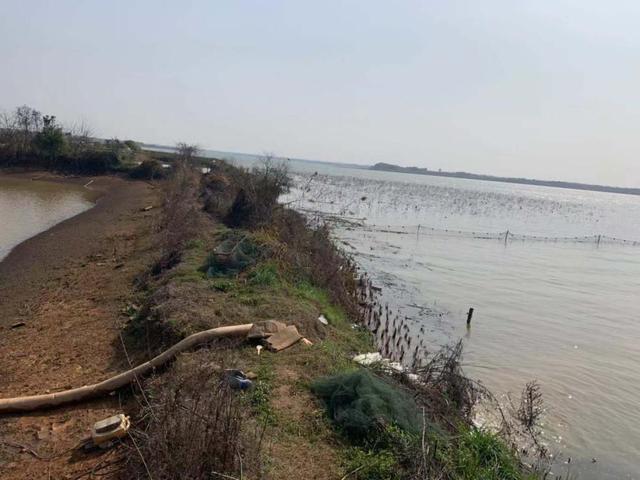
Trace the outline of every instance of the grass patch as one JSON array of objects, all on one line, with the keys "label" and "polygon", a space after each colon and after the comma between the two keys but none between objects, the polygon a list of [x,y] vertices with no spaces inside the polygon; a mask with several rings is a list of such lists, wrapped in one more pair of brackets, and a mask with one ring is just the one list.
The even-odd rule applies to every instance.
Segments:
[{"label": "grass patch", "polygon": [[490,480],[520,480],[524,478],[521,472],[520,464],[513,453],[497,435],[479,429],[471,429],[465,432],[451,450],[450,457],[453,463],[451,470],[455,478],[462,480],[473,480],[477,479]]},{"label": "grass patch", "polygon": [[269,353],[265,353],[261,360],[259,365],[256,370],[257,378],[252,388],[248,393],[248,400],[255,417],[264,425],[271,426],[276,424],[277,417],[271,405],[271,399],[275,377],[275,372],[272,364],[268,358]]},{"label": "grass patch", "polygon": [[347,323],[347,316],[343,309],[333,304],[330,300],[329,296],[326,291],[314,286],[307,282],[300,282],[293,287],[293,291],[294,295],[303,300],[317,304],[331,325],[336,326],[345,326]]},{"label": "grass patch", "polygon": [[203,240],[198,238],[197,238],[189,240],[184,247],[188,250],[202,250],[205,248],[205,244]]},{"label": "grass patch", "polygon": [[386,450],[377,451],[364,449],[359,447],[354,447],[348,449],[345,453],[345,471],[351,473],[350,478],[358,480],[398,480],[402,479],[397,460],[393,452]]},{"label": "grass patch", "polygon": [[232,291],[237,288],[237,283],[233,280],[223,278],[214,279],[210,280],[209,284],[211,289],[221,292],[226,293]]},{"label": "grass patch", "polygon": [[264,287],[274,286],[280,282],[280,276],[276,264],[273,262],[267,262],[259,265],[249,273],[248,282],[250,285]]}]

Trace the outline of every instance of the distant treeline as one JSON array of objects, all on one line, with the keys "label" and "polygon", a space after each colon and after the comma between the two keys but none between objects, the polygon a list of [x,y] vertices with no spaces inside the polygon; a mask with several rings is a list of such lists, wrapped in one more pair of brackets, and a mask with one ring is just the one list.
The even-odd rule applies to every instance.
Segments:
[{"label": "distant treeline", "polygon": [[136,164],[136,155],[140,150],[136,142],[130,140],[122,141],[117,139],[107,140],[93,138],[91,130],[83,123],[64,128],[53,115],[46,115],[28,106],[21,106],[10,112],[0,114],[0,167],[41,168],[67,173],[90,174],[99,174],[131,168]]},{"label": "distant treeline", "polygon": [[522,184],[542,186],[562,188],[605,192],[636,195],[640,195],[640,188],[631,188],[606,186],[559,181],[551,181],[522,178],[491,176],[462,172],[455,172],[435,171],[424,168],[414,167],[406,167],[385,163],[378,163],[369,168],[375,170],[414,174],[480,180],[508,183]]}]

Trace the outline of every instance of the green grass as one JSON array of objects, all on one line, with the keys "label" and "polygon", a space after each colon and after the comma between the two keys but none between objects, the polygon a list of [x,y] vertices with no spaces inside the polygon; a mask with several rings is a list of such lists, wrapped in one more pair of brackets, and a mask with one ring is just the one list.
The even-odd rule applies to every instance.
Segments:
[{"label": "green grass", "polygon": [[348,475],[350,473],[349,477],[355,480],[400,480],[402,477],[397,460],[393,452],[386,450],[369,450],[358,447],[346,449],[345,454],[344,468]]},{"label": "green grass", "polygon": [[280,281],[280,276],[276,265],[272,262],[265,262],[254,268],[248,275],[248,283],[253,286],[266,287],[276,286]]},{"label": "green grass", "polygon": [[202,239],[195,238],[188,241],[185,247],[187,250],[191,250],[196,249],[201,250],[205,247],[204,243]]},{"label": "green grass", "polygon": [[249,403],[254,414],[259,421],[266,425],[275,425],[277,418],[270,402],[275,376],[274,368],[270,358],[270,354],[266,351],[261,358],[260,363],[256,371],[257,378],[248,393],[248,397]]},{"label": "green grass", "polygon": [[326,291],[314,286],[307,282],[300,282],[292,288],[294,295],[303,300],[317,304],[331,325],[336,326],[343,326],[347,324],[347,316],[342,308],[339,307],[332,304]]},{"label": "green grass", "polygon": [[475,429],[469,429],[461,436],[450,451],[449,456],[452,463],[451,470],[456,479],[465,480],[522,480],[524,477],[519,463],[512,451],[508,448],[504,441],[494,434],[483,430]]},{"label": "green grass", "polygon": [[220,279],[214,279],[210,280],[209,284],[212,289],[217,291],[224,292],[228,292],[232,291],[237,288],[236,282],[230,279],[218,278]]}]

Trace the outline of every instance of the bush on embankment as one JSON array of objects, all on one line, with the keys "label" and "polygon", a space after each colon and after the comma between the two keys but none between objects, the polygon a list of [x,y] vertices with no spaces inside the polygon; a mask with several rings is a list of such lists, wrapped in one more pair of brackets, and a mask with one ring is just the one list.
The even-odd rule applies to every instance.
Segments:
[{"label": "bush on embankment", "polygon": [[168,172],[159,161],[152,159],[143,159],[141,163],[131,169],[129,173],[131,178],[141,180],[158,180],[166,178]]},{"label": "bush on embankment", "polygon": [[286,165],[275,163],[272,158],[267,157],[262,165],[249,170],[233,166],[221,161],[215,163],[210,172],[203,179],[203,199],[205,211],[230,227],[247,229],[254,232],[270,243],[274,258],[288,275],[300,281],[306,282],[327,291],[333,303],[343,308],[355,320],[359,314],[357,291],[357,270],[355,264],[338,249],[330,237],[330,231],[326,225],[311,225],[302,214],[278,204],[279,197],[290,190],[291,182]]}]

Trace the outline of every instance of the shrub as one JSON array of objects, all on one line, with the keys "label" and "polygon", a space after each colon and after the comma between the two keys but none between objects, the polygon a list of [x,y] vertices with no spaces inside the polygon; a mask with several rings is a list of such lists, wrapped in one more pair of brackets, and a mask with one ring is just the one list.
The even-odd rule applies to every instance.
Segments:
[{"label": "shrub", "polygon": [[179,262],[185,249],[196,236],[201,226],[199,197],[200,191],[200,174],[190,164],[187,157],[178,157],[164,186],[164,193],[162,214],[160,226],[162,250],[161,256],[151,268],[151,273],[156,276],[164,270],[171,268]]},{"label": "shrub", "polygon": [[241,176],[240,188],[229,211],[224,220],[227,225],[233,227],[256,227],[268,223],[271,219],[279,197],[290,190],[291,184],[287,166],[283,163],[275,163],[271,157],[266,157],[261,167],[254,167],[251,172]]},{"label": "shrub", "polygon": [[473,410],[480,398],[484,395],[488,395],[488,391],[473,381],[464,374],[461,364],[463,349],[463,344],[461,340],[454,345],[444,347],[421,365],[417,366],[414,373],[420,381],[410,383],[419,402],[427,406],[429,415],[432,421],[446,424],[446,419],[454,419],[459,422],[467,424],[472,424]]},{"label": "shrub", "polygon": [[291,183],[286,165],[276,163],[268,156],[260,167],[255,167],[251,171],[235,167],[223,162],[214,163],[209,174],[205,176],[204,198],[206,211],[222,219],[225,224],[232,227],[256,228],[269,223],[278,205],[277,201],[280,196],[289,190]]},{"label": "shrub", "polygon": [[126,140],[123,142],[126,147],[133,152],[136,153],[140,151],[140,147],[135,141],[131,140]]},{"label": "shrub", "polygon": [[131,178],[137,179],[152,180],[161,179],[165,178],[167,174],[166,170],[159,161],[151,159],[144,160],[130,171]]},{"label": "shrub", "polygon": [[118,168],[120,164],[117,154],[110,150],[104,149],[94,149],[86,151],[79,159],[67,159],[67,170],[71,170],[76,173],[87,174],[104,174],[109,172]]},{"label": "shrub", "polygon": [[130,453],[126,478],[152,478],[156,480],[170,480],[181,478],[192,480],[210,480],[214,473],[225,475],[260,474],[260,444],[247,428],[243,403],[237,393],[231,390],[204,356],[197,356],[179,364],[160,380],[148,384],[139,402],[143,405],[140,414],[142,428],[131,433],[136,444]]}]

